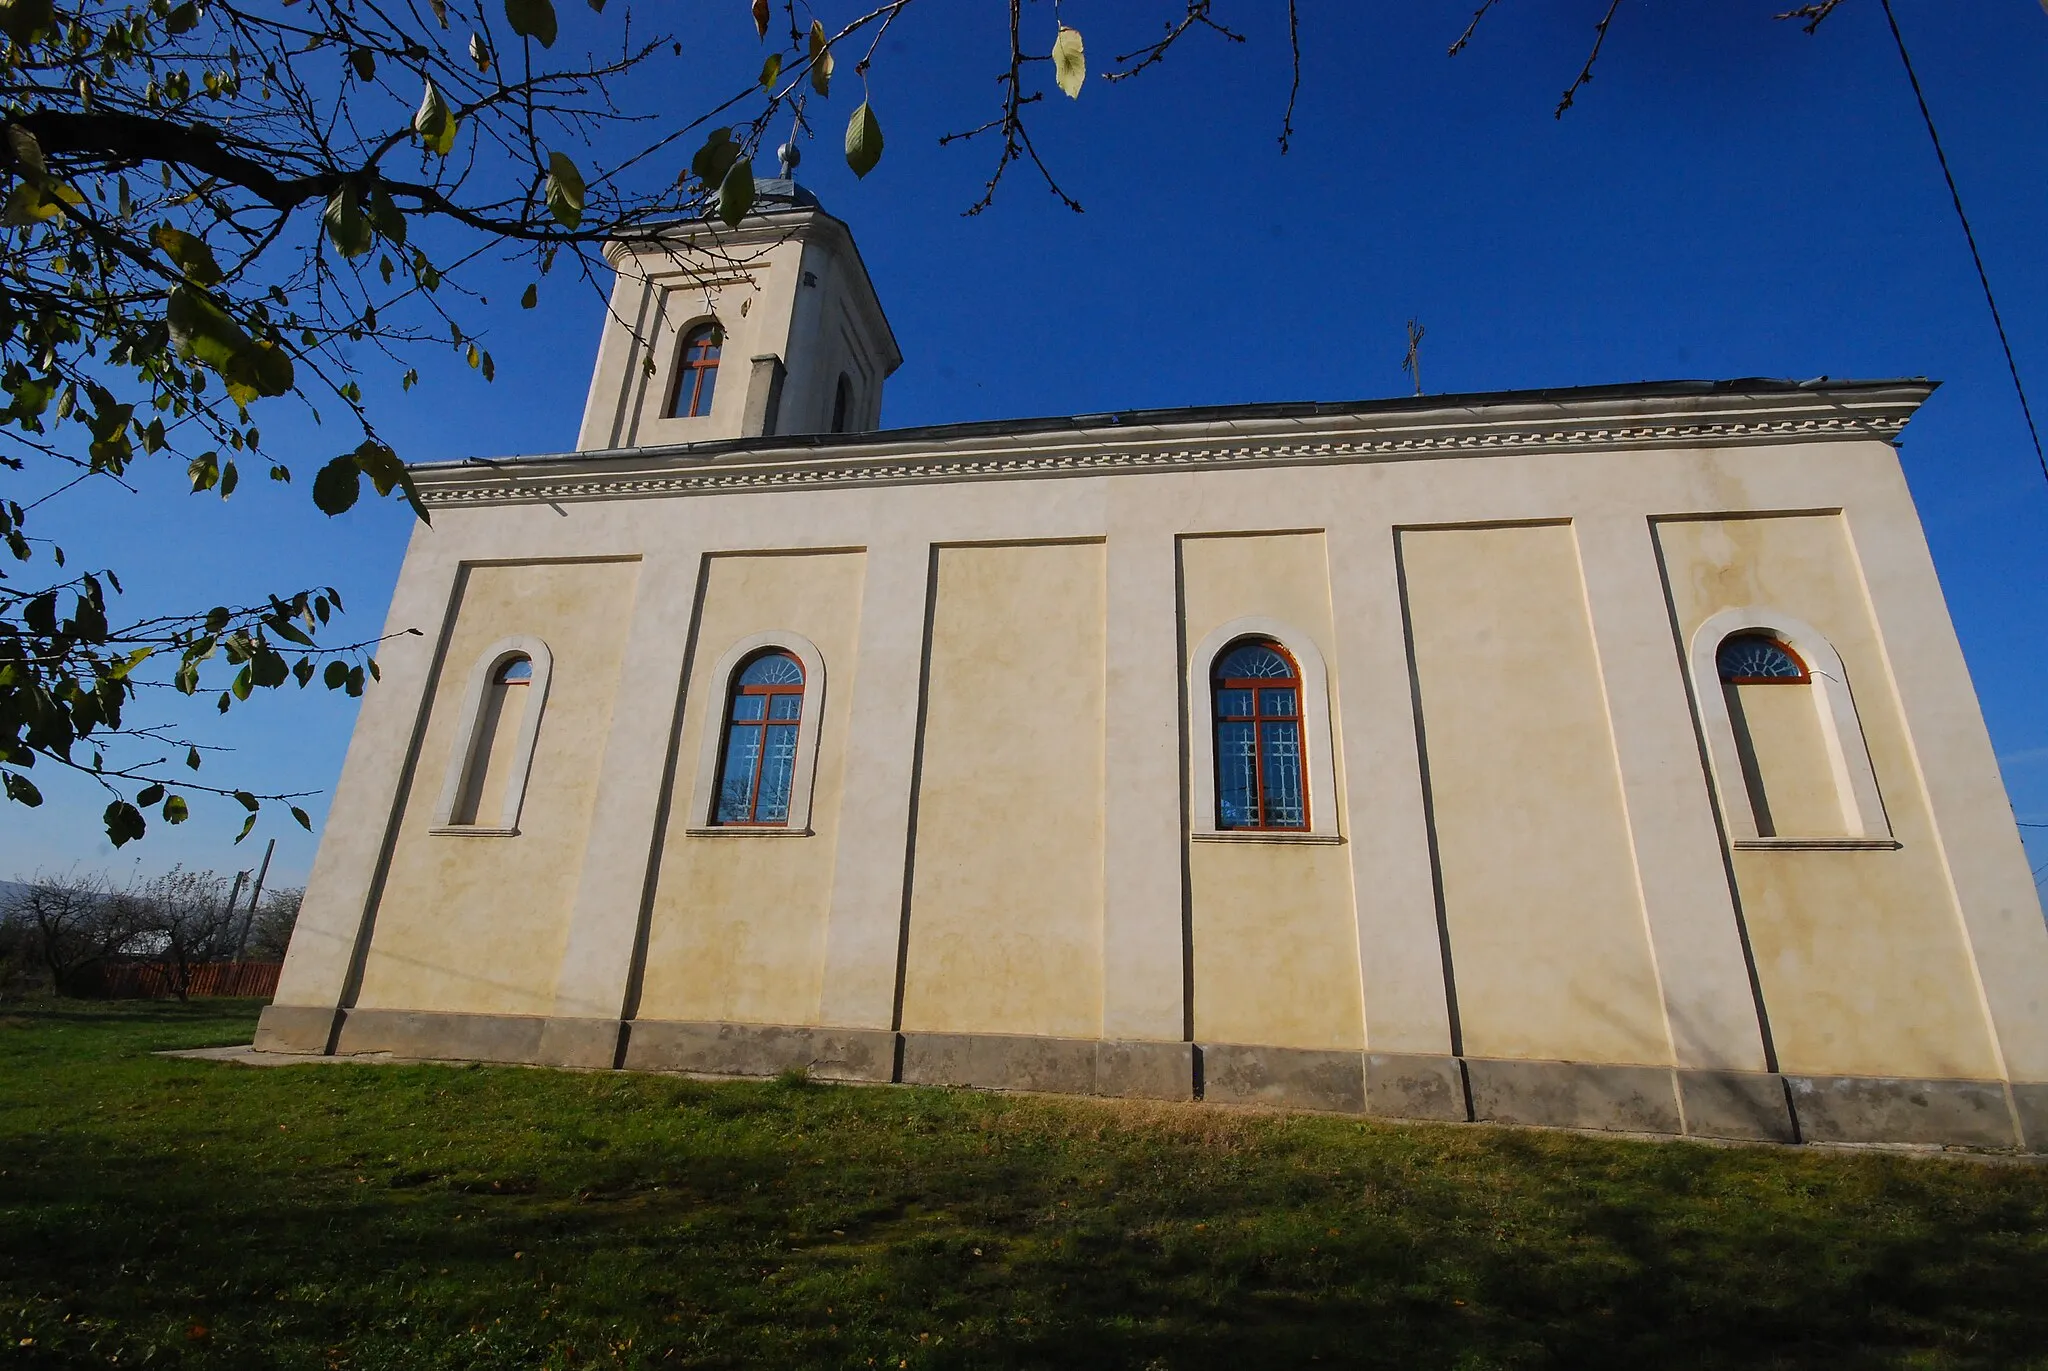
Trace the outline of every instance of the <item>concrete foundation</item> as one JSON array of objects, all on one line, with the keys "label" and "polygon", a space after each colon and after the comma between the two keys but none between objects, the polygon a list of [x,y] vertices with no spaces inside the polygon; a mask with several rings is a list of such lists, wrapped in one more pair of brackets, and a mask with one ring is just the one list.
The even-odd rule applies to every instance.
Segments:
[{"label": "concrete foundation", "polygon": [[1802,1076],[1544,1061],[1328,1051],[1247,1044],[1111,1040],[708,1022],[558,1018],[273,1005],[264,1010],[253,1046],[257,1052],[322,1055],[338,1018],[337,1056],[364,1055],[751,1076],[801,1069],[820,1079],[1259,1105],[1432,1122],[1483,1122],[1751,1141],[1953,1146],[2048,1153],[2048,1083]]},{"label": "concrete foundation", "polygon": [[1260,1104],[1334,1112],[1363,1113],[1366,1105],[1365,1064],[1361,1053],[1233,1044],[1201,1044],[1200,1051],[1204,1099],[1225,1103]]},{"label": "concrete foundation", "polygon": [[1467,1058],[1466,1063],[1475,1121],[1671,1134],[1684,1132],[1672,1071],[1659,1067]]},{"label": "concrete foundation", "polygon": [[800,1068],[820,1079],[887,1083],[895,1077],[895,1034],[886,1031],[724,1023],[637,1020],[627,1024],[623,1065],[630,1070],[699,1072],[717,1074],[768,1076]]},{"label": "concrete foundation", "polygon": [[1787,1084],[1802,1138],[1812,1142],[1903,1143],[2011,1148],[2020,1145],[2019,1128],[2003,1082],[1986,1081],[1787,1076]]}]

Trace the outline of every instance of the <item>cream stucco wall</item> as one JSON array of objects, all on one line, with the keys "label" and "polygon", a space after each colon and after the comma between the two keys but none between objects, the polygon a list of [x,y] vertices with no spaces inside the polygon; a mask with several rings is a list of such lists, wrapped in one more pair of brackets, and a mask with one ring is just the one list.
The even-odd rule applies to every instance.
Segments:
[{"label": "cream stucco wall", "polygon": [[[1315,1048],[1360,1048],[1365,1034],[1349,861],[1339,846],[1256,840],[1189,842],[1188,869],[1193,954],[1193,1019],[1198,1039]],[[1255,616],[1273,619],[1308,637],[1326,661],[1336,657],[1327,554],[1321,532],[1183,538],[1180,543],[1184,641],[1191,649],[1224,623]],[[1190,738],[1189,766],[1214,769],[1213,738]],[[1309,763],[1336,766],[1336,794],[1343,794],[1342,766],[1311,737]],[[1209,664],[1194,663],[1190,681],[1205,681]],[[1327,684],[1335,704],[1337,681]]]},{"label": "cream stucco wall", "polygon": [[1400,546],[1443,903],[1465,1051],[1476,1056],[1665,1063],[1672,1055],[1646,925],[1574,532],[1567,523],[1511,527],[1405,531]]},{"label": "cream stucco wall", "polygon": [[[594,802],[600,751],[610,722],[640,566],[633,560],[467,566],[458,580],[453,623],[431,689],[431,704],[413,783],[406,797],[357,1001],[363,1007],[524,1014],[549,1013]],[[549,646],[553,662],[517,834],[484,836],[428,831],[447,769],[472,665],[493,643],[514,633],[538,637]]]},{"label": "cream stucco wall", "polygon": [[[1656,525],[1677,631],[1686,645],[1703,620],[1724,609],[1766,606],[1814,625],[1840,655],[1898,850],[1735,850],[1737,884],[1779,1062],[1786,1071],[1974,1077],[1999,1075],[1960,920],[1893,687],[1885,647],[1876,634],[1863,581],[1842,516],[1827,514],[1770,518],[1669,520]],[[1808,794],[1806,811],[1824,810],[1825,802]]]},{"label": "cream stucco wall", "polygon": [[[858,552],[706,557],[702,601],[679,745],[673,757],[672,799],[648,924],[648,939],[638,1012],[640,1018],[800,1024],[817,1020],[844,772],[845,743],[854,682],[865,556]],[[693,774],[706,729],[719,729],[730,682],[711,676],[722,653],[745,637],[778,633],[797,633],[817,647],[826,662],[825,681],[806,683],[804,710],[822,710],[809,836],[736,832],[706,835],[707,798],[693,793]]]},{"label": "cream stucco wall", "polygon": [[939,548],[937,553],[902,1013],[903,1028],[1094,1038],[1101,1028],[1104,825],[1104,548],[1100,542]]},{"label": "cream stucco wall", "polygon": [[[1879,392],[1572,396],[1451,406],[916,433],[712,453],[659,449],[419,471],[435,522],[415,535],[392,611],[383,677],[366,699],[278,996],[317,1051],[336,1005],[574,1016],[600,1062],[621,1007],[642,1017],[1203,1042],[1890,1076],[1998,1076],[2048,1083],[2048,936],[1890,436],[1926,388]],[[1847,665],[1896,851],[1731,847],[1685,656],[1694,626],[1734,605],[1773,605],[1826,633]],[[1214,762],[1188,723],[1190,656],[1206,634],[1241,616],[1279,621],[1318,646],[1331,695],[1331,831],[1306,844],[1211,840],[1191,831],[1191,777]],[[810,838],[690,836],[698,742],[722,691],[699,677],[735,639],[779,626],[816,643],[827,681]],[[518,838],[431,837],[422,831],[448,756],[452,693],[484,645],[523,631],[553,646],[556,675]]]}]

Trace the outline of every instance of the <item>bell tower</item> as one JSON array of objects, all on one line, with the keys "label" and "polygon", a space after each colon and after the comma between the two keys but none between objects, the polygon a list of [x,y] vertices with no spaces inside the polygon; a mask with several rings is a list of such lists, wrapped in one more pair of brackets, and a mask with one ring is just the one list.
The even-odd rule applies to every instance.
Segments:
[{"label": "bell tower", "polygon": [[607,244],[606,256],[617,272],[577,444],[582,452],[778,435],[869,431],[880,427],[883,382],[901,363],[901,355],[847,225],[823,210],[816,197],[794,180],[787,160],[781,178],[755,181],[755,205],[736,230],[709,219],[679,223],[653,239]]}]

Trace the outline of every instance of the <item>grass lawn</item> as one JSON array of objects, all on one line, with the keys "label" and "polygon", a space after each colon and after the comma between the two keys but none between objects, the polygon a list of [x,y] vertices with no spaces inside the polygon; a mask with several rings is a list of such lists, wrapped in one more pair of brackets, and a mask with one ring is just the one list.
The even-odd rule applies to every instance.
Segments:
[{"label": "grass lawn", "polygon": [[739,1083],[501,1068],[326,1066],[260,1069],[155,1058],[152,1049],[247,1041],[256,1005],[55,1004],[0,1010],[0,1366],[355,1367],[1270,1367],[2048,1367],[2048,1169],[1957,1160],[1752,1149],[918,1089]]}]

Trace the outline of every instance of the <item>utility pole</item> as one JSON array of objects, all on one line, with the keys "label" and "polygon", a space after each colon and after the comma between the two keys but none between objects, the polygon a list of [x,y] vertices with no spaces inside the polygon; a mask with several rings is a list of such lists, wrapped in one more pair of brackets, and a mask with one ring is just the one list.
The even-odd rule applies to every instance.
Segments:
[{"label": "utility pole", "polygon": [[1420,397],[1423,393],[1420,371],[1419,349],[1426,330],[1412,317],[1407,324],[1408,348],[1402,365],[1403,371],[1409,373],[1413,380],[1415,397]]},{"label": "utility pole", "polygon": [[247,912],[243,921],[233,960],[240,963],[244,955],[266,875],[273,854],[276,841],[274,837],[269,840],[264,857],[257,872]]}]

